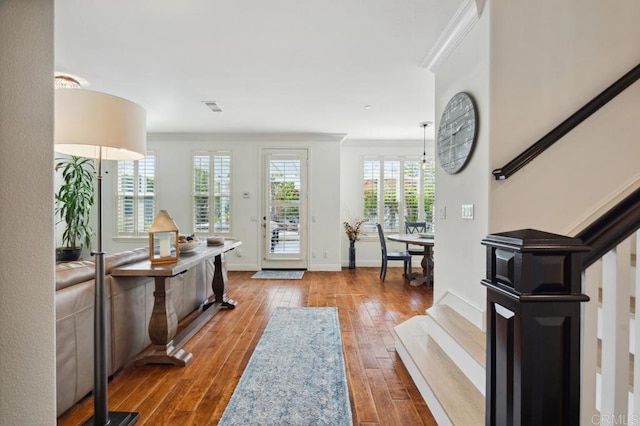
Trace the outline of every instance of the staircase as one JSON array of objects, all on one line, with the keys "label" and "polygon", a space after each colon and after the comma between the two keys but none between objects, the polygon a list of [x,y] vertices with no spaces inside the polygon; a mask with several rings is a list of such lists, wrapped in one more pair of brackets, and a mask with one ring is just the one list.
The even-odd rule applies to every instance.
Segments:
[{"label": "staircase", "polygon": [[[637,252],[640,248],[640,230],[620,244],[611,252],[583,272],[583,291],[591,296],[591,301],[584,304],[582,340],[581,418],[583,424],[593,418],[602,418],[604,423],[610,418],[637,419],[640,412],[640,394],[633,391],[640,387],[640,375],[633,374],[640,369],[634,354],[640,350],[640,330],[636,331],[635,316],[635,300],[640,291],[640,273],[637,268]],[[447,304],[440,303],[427,310],[427,314],[416,316],[395,327],[395,342],[397,351],[439,425],[476,425],[485,423],[485,374],[486,334]]]},{"label": "staircase", "polygon": [[429,309],[426,315],[416,316],[394,328],[397,351],[439,425],[476,425],[484,423],[485,361],[485,334],[459,314],[448,305],[440,304]]}]

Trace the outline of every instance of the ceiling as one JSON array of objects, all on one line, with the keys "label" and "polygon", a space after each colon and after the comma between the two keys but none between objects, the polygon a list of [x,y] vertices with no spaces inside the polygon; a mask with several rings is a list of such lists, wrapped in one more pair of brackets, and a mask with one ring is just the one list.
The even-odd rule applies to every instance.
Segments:
[{"label": "ceiling", "polygon": [[[420,63],[460,4],[458,0],[195,0],[179,3],[162,0],[55,0],[55,71],[74,74],[87,80],[91,89],[127,98],[143,106],[147,112],[148,132],[257,133],[345,133],[348,139],[423,140],[419,122],[434,121],[434,86],[432,73],[420,67]],[[224,111],[214,114],[201,101],[215,101]],[[427,138],[434,137],[430,128]]]}]

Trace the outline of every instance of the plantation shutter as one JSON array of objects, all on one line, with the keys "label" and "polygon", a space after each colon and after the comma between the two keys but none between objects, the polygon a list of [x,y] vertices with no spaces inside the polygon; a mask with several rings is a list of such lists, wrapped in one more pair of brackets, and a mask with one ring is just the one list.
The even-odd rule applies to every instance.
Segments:
[{"label": "plantation shutter", "polygon": [[155,152],[147,152],[146,157],[139,161],[123,160],[117,162],[116,197],[116,236],[123,237],[146,237],[149,228],[155,217],[155,197],[156,193],[155,174]]},{"label": "plantation shutter", "polygon": [[231,156],[218,154],[214,156],[214,209],[214,231],[217,233],[230,233],[231,190]]},{"label": "plantation shutter", "polygon": [[193,154],[193,216],[194,232],[202,234],[225,233],[231,233],[231,172],[232,158],[230,152],[198,152]]}]

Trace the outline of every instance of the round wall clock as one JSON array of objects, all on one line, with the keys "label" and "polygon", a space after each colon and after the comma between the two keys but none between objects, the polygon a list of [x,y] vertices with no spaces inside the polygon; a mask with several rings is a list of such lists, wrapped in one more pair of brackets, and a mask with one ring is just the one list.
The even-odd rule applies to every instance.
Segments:
[{"label": "round wall clock", "polygon": [[442,114],[438,129],[437,142],[437,153],[440,165],[447,173],[452,174],[459,173],[464,167],[470,158],[475,143],[477,139],[478,129],[478,118],[477,109],[473,100],[470,95],[464,92],[460,92],[453,96],[446,106]]}]

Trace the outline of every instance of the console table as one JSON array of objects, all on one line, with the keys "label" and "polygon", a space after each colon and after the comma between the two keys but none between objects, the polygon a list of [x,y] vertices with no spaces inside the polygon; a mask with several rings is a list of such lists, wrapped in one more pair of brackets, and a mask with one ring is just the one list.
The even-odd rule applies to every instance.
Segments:
[{"label": "console table", "polygon": [[[146,260],[111,269],[111,276],[144,276],[153,277],[155,281],[154,305],[148,328],[149,335],[152,345],[136,361],[136,365],[149,364],[168,364],[184,366],[192,359],[192,354],[181,349],[185,343],[214,315],[222,308],[232,309],[236,306],[237,302],[226,297],[226,281],[223,273],[222,258],[225,253],[232,250],[241,245],[241,241],[235,240],[228,240],[222,245],[208,246],[204,242],[190,252],[182,253],[176,263],[161,265],[151,265],[150,261]],[[184,329],[177,333],[178,324],[176,311],[170,298],[166,297],[167,285],[167,279],[185,272],[189,269],[214,257],[215,269],[212,284],[214,302],[205,302],[199,307],[200,315],[188,324]]]}]

